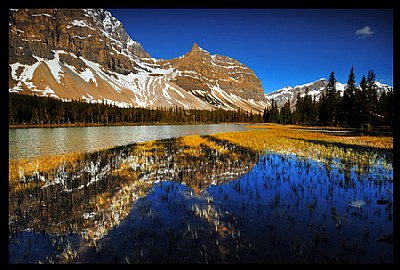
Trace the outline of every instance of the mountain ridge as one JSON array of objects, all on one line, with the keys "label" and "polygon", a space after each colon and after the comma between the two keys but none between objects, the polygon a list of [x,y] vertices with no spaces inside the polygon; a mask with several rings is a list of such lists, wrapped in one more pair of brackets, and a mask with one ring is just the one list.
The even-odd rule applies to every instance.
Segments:
[{"label": "mountain ridge", "polygon": [[[296,105],[297,95],[300,94],[300,98],[307,94],[314,98],[314,95],[317,101],[318,101],[321,95],[325,90],[326,85],[328,84],[328,80],[324,78],[317,79],[318,80],[303,84],[299,85],[291,86],[287,86],[271,92],[264,95],[271,103],[273,98],[279,108],[283,107],[288,100],[290,101],[291,105],[291,109],[294,110]],[[383,91],[388,91],[393,88],[392,86],[378,82],[375,82],[376,87],[378,96],[379,97]],[[346,84],[337,81],[335,86],[340,95],[343,96]]]},{"label": "mountain ridge", "polygon": [[109,12],[102,9],[9,9],[9,92],[16,92],[29,95],[48,96],[66,101],[74,99],[95,103],[111,103],[121,107],[141,107],[145,108],[168,107],[178,107],[201,109],[247,110],[262,111],[267,104],[260,81],[251,69],[232,58],[218,55],[211,55],[194,42],[191,50],[181,57],[165,60],[152,58],[143,48],[139,42],[133,40],[126,32],[121,22]]}]

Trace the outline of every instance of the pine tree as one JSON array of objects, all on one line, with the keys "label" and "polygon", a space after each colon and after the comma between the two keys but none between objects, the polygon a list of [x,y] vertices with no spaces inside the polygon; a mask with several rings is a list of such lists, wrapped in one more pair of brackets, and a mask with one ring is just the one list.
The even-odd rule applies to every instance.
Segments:
[{"label": "pine tree", "polygon": [[311,113],[312,111],[311,123],[315,124],[316,123],[318,122],[318,112],[319,104],[316,99],[316,95],[314,95],[312,101],[312,109]]},{"label": "pine tree", "polygon": [[269,109],[268,111],[266,107],[264,110],[263,116],[263,120],[265,124],[266,123],[270,121],[270,114]]},{"label": "pine tree", "polygon": [[272,100],[272,105],[270,115],[270,122],[277,123],[279,122],[280,114],[278,108],[278,107],[275,100]]},{"label": "pine tree", "polygon": [[376,76],[373,70],[369,70],[368,72],[367,79],[367,93],[366,108],[368,116],[368,119],[367,124],[372,124],[376,118],[376,108],[378,100],[377,98],[376,83],[375,85],[376,80]]},{"label": "pine tree", "polygon": [[303,100],[304,104],[304,118],[306,123],[311,123],[312,111],[312,99],[308,92],[308,88],[306,88],[306,90],[305,95]]},{"label": "pine tree", "polygon": [[282,107],[280,112],[281,118],[281,122],[284,124],[291,124],[292,122],[292,114],[290,108],[290,102],[289,98],[283,107]]},{"label": "pine tree", "polygon": [[322,92],[320,96],[319,103],[318,111],[318,115],[319,123],[326,123],[328,119],[327,113],[326,98],[326,93]]},{"label": "pine tree", "polygon": [[295,111],[293,113],[294,122],[297,123],[301,123],[301,119],[302,103],[302,98],[300,97],[300,93],[298,93],[296,98],[296,102]]},{"label": "pine tree", "polygon": [[337,115],[338,95],[336,88],[336,81],[337,83],[335,76],[334,71],[332,71],[329,76],[328,85],[327,83],[326,90],[326,110],[327,122],[331,124],[335,124],[337,121]]},{"label": "pine tree", "polygon": [[393,90],[392,88],[388,90],[390,91],[383,91],[383,92],[380,97],[377,104],[376,113],[379,118],[379,120],[380,124],[392,126],[393,125],[392,121],[393,115]]},{"label": "pine tree", "polygon": [[383,105],[384,116],[387,121],[388,124],[392,126],[393,126],[393,88],[391,88],[387,93],[386,100],[384,104]]},{"label": "pine tree", "polygon": [[356,98],[356,106],[359,110],[357,115],[358,119],[358,125],[356,126],[360,127],[367,123],[368,119],[367,108],[368,97],[367,88],[367,81],[365,75],[362,76],[362,77],[359,85],[360,89],[357,93]]},{"label": "pine tree", "polygon": [[346,126],[348,125],[352,125],[354,121],[353,117],[356,113],[354,103],[356,88],[355,82],[354,67],[352,66],[349,74],[344,93],[343,98],[341,104],[341,115],[342,115],[341,119],[342,123]]}]

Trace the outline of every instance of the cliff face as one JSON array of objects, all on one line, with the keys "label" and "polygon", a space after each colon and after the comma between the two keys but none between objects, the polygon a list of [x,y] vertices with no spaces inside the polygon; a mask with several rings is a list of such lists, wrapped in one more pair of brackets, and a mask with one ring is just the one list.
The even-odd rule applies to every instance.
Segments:
[{"label": "cliff face", "polygon": [[252,70],[232,58],[210,54],[195,44],[190,52],[181,57],[169,60],[158,60],[150,57],[140,44],[129,37],[122,24],[107,11],[100,9],[9,9],[9,91],[32,95],[49,96],[66,100],[81,99],[91,102],[111,102],[119,106],[136,106],[152,108],[163,106],[180,106],[186,108],[208,109],[219,108],[230,110],[240,108],[246,110],[261,111],[269,104],[263,93],[261,83]]},{"label": "cliff face", "polygon": [[[78,56],[80,55],[91,61],[95,62],[106,68],[116,72],[123,73],[135,71],[136,64],[129,57],[149,57],[140,44],[132,40],[126,33],[121,23],[117,20],[108,12],[103,10],[83,9],[21,9],[19,10],[9,10],[9,62],[13,63],[17,62],[31,65],[37,61],[36,57],[47,59],[54,59],[54,50],[62,50],[68,53],[72,53]],[[62,60],[69,64],[78,64],[80,62],[69,56],[65,56]]]}]

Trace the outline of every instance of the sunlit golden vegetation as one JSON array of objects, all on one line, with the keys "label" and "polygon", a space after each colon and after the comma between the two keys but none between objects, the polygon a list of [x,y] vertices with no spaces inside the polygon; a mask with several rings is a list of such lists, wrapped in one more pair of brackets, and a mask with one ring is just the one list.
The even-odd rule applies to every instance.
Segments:
[{"label": "sunlit golden vegetation", "polygon": [[[83,158],[83,153],[71,153],[73,154],[57,155],[22,159],[14,160],[9,160],[9,191],[15,191],[27,188],[31,188],[38,184],[33,182],[27,182],[25,179],[35,174],[37,174],[39,178],[40,174],[49,173],[57,169],[61,164],[65,164],[68,168],[73,169],[77,164],[78,159]],[[43,184],[42,181],[38,183]]]},{"label": "sunlit golden vegetation", "polygon": [[267,151],[288,154],[294,154],[298,156],[323,161],[331,162],[333,158],[338,158],[344,163],[349,162],[354,165],[362,166],[366,165],[373,164],[379,159],[383,158],[382,162],[384,167],[391,166],[393,145],[393,137],[389,136],[352,135],[345,130],[334,128],[313,128],[309,127],[292,125],[265,124],[263,125],[248,126],[251,130],[243,132],[231,132],[218,134],[214,136],[221,140],[226,140],[235,144],[257,151]]},{"label": "sunlit golden vegetation", "polygon": [[[263,137],[267,141],[273,145],[280,143],[279,139],[284,138],[308,140],[310,141],[321,140],[327,142],[339,143],[356,146],[362,146],[386,149],[393,149],[393,136],[379,136],[361,135],[357,134],[353,135],[346,135],[345,131],[351,133],[353,130],[348,130],[338,127],[314,127],[290,125],[268,124],[261,125],[252,125],[247,127],[258,131],[252,131],[242,143],[246,144],[246,142],[254,143],[255,139],[251,139],[253,134],[258,134],[258,137]],[[264,146],[259,143],[254,147],[259,150],[262,150]],[[331,131],[333,132],[321,132],[321,130]],[[275,137],[275,140],[271,140],[271,137]],[[235,140],[240,142],[240,139]],[[336,135],[334,131],[338,132]]]},{"label": "sunlit golden vegetation", "polygon": [[[338,157],[350,160],[354,163],[362,164],[374,162],[369,160],[374,154],[372,150],[393,150],[393,136],[350,135],[339,132],[343,129],[332,127],[325,127],[317,128],[304,126],[269,124],[248,125],[249,130],[245,132],[236,132],[222,133],[212,137],[228,141],[237,145],[250,148],[255,151],[267,151],[286,153],[293,153],[297,155],[321,160]],[[25,180],[36,174],[38,178],[43,177],[55,171],[63,163],[68,170],[74,171],[80,159],[84,158],[82,153],[71,154],[14,160],[9,160],[9,191],[16,191],[36,186],[34,185],[44,186],[44,181],[33,182]],[[165,145],[155,141],[136,144],[135,149],[136,154],[132,160],[126,161],[117,168],[113,168],[113,173],[120,176],[136,178],[139,171],[132,167],[133,163],[138,166],[146,166],[146,170],[152,170],[156,164],[146,164],[145,159],[149,156],[165,156]],[[205,157],[209,152],[201,148],[215,149],[216,153],[225,154],[229,152],[224,147],[202,136],[194,135],[177,138],[175,147],[181,149],[176,154],[181,157],[189,156],[198,157]],[[231,158],[235,158],[236,153],[230,152]],[[320,130],[333,131],[328,133]],[[360,150],[364,149],[362,156]]]}]

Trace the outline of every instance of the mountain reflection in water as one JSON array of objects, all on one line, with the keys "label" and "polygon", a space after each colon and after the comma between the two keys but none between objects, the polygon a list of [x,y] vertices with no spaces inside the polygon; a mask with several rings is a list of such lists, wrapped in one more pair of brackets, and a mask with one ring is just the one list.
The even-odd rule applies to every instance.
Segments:
[{"label": "mountain reflection in water", "polygon": [[203,135],[196,148],[194,142],[175,139],[157,141],[150,145],[136,145],[121,147],[89,154],[72,167],[59,168],[51,174],[44,175],[47,181],[39,187],[10,195],[9,220],[9,263],[33,262],[52,263],[319,263],[393,263],[393,244],[388,240],[393,233],[393,171],[376,165],[370,166],[361,178],[356,167],[349,164],[344,168],[340,162],[327,164],[294,156],[271,153],[260,153]]}]

